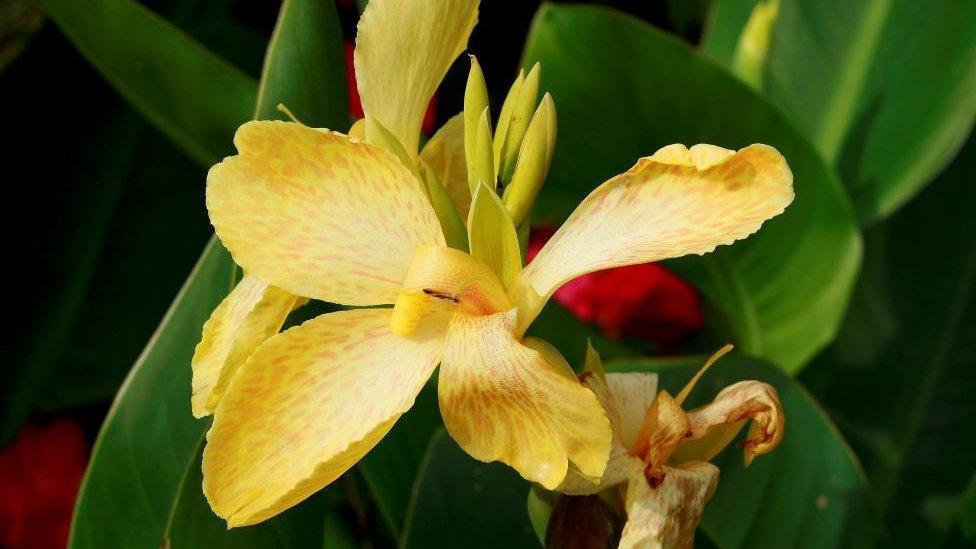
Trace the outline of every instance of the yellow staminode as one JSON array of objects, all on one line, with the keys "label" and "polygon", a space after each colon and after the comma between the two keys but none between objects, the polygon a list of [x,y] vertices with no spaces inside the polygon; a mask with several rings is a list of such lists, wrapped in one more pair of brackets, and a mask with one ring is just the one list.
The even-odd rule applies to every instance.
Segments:
[{"label": "yellow staminode", "polygon": [[[242,284],[215,311],[194,360],[194,413],[215,413],[203,459],[204,490],[214,511],[234,526],[257,523],[299,502],[349,469],[385,435],[441,363],[438,392],[446,429],[467,452],[479,459],[504,461],[530,480],[554,489],[572,472],[594,480],[616,475],[613,431],[636,437],[641,427],[620,427],[614,413],[604,413],[605,390],[581,384],[552,345],[522,336],[553,291],[575,276],[603,268],[705,252],[751,234],[792,200],[792,177],[781,155],[757,144],[737,152],[707,146],[667,148],[594,190],[527,268],[522,265],[517,227],[533,201],[553,153],[556,111],[551,96],[537,104],[538,68],[517,80],[493,137],[485,98],[478,92],[470,103],[481,111],[453,118],[418,152],[420,121],[429,99],[455,57],[463,50],[477,15],[478,0],[371,0],[360,22],[355,64],[366,116],[364,140],[294,122],[251,122],[240,127],[234,140],[239,153],[212,167],[207,179],[207,207],[218,236],[247,274]],[[306,298],[367,308],[323,315],[279,334],[285,315]],[[506,204],[499,196],[498,166],[509,175],[518,200]],[[472,120],[477,120],[476,143],[466,143]],[[700,416],[706,430],[715,417]],[[623,400],[620,409],[636,408]]]}]

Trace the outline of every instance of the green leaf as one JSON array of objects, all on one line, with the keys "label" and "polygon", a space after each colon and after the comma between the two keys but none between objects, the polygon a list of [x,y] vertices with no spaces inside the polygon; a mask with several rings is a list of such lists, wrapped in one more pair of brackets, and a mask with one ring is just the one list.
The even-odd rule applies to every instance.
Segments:
[{"label": "green leaf", "polygon": [[185,475],[180,484],[181,489],[174,504],[166,536],[167,543],[162,546],[184,549],[198,548],[203,549],[220,548],[237,549],[278,547],[297,548],[322,548],[326,522],[335,511],[325,506],[326,493],[321,492],[306,502],[256,526],[228,530],[225,523],[214,516],[202,492],[202,444],[191,466],[185,469]]},{"label": "green leaf", "polygon": [[417,398],[412,408],[397,422],[392,430],[359,462],[358,467],[387,527],[395,539],[402,533],[414,483],[420,469],[430,441],[442,424],[438,408],[436,380],[431,380]]},{"label": "green leaf", "polygon": [[[195,421],[189,412],[190,361],[204,322],[234,284],[236,266],[217,240],[213,239],[151,341],[120,390],[99,435],[77,505],[71,536],[71,547],[159,547],[165,540],[185,534],[172,528],[182,525],[196,529],[204,528],[199,521],[220,521],[211,513],[195,514],[192,521],[183,515],[179,497],[201,447],[208,421]],[[271,59],[265,65],[276,74],[265,75],[265,81],[275,81],[276,96],[296,98],[296,104],[318,105],[314,113],[337,113],[334,101],[343,93],[318,94],[317,90],[345,87],[345,79],[314,85],[304,79],[329,75],[326,71],[317,72],[295,60]],[[298,8],[293,5],[314,0],[294,0],[286,3],[272,42],[278,45],[304,39],[312,23],[298,19],[296,24],[293,14],[320,13],[313,8]],[[341,58],[324,50],[318,55],[301,57],[312,62]],[[272,55],[293,55],[299,49],[281,46],[272,49]],[[173,113],[183,112],[182,95],[174,95]],[[335,16],[324,21],[322,33],[334,27]],[[255,113],[270,112],[268,105],[259,104]],[[225,135],[231,135],[235,126],[224,128]],[[226,99],[218,95],[208,99],[219,102]],[[322,42],[323,48],[339,44]],[[271,101],[266,91],[259,95]],[[294,517],[306,516],[296,510]]]},{"label": "green leaf", "polygon": [[903,543],[930,546],[939,528],[924,515],[922,502],[960,491],[960,479],[971,476],[976,458],[976,446],[971,442],[976,408],[970,389],[976,385],[976,352],[972,344],[976,326],[976,234],[972,229],[972,213],[976,207],[976,196],[972,191],[972,175],[976,170],[976,138],[971,138],[952,165],[916,199],[891,218],[866,232],[866,265],[839,338],[804,374],[804,379],[833,414],[864,461],[870,479],[878,491],[892,536]]},{"label": "green leaf", "polygon": [[[763,92],[811,138],[829,163],[836,167],[851,192],[859,217],[866,222],[885,217],[911,198],[945,166],[964,141],[976,115],[976,3],[945,0],[918,2],[913,0],[827,1],[782,0],[774,33]],[[745,22],[742,13],[751,2],[738,0],[720,0],[704,48],[726,64],[731,60],[730,36],[738,36]]]},{"label": "green leaf", "polygon": [[201,444],[206,422],[193,420],[189,412],[189,363],[203,324],[212,310],[233,287],[236,267],[227,253],[214,238],[209,245],[138,362],[128,376],[109,412],[94,447],[88,471],[80,491],[71,533],[70,547],[159,547],[163,542],[170,513],[181,488],[181,483]]},{"label": "green leaf", "polygon": [[726,333],[746,352],[769,359],[790,372],[796,372],[833,337],[840,323],[860,261],[860,242],[853,214],[842,188],[809,143],[754,92],[680,42],[635,19],[610,10],[592,7],[545,5],[533,24],[525,56],[527,62],[543,62],[543,88],[551,92],[559,112],[560,134],[550,178],[537,204],[537,218],[561,220],[597,185],[632,166],[637,159],[668,143],[711,143],[735,149],[758,141],[777,147],[787,158],[795,177],[796,199],[784,214],[772,220],[749,239],[700,258],[686,258],[671,265],[703,292],[707,304],[720,314],[711,326],[724,325]]},{"label": "green leaf", "polygon": [[[824,412],[803,386],[766,362],[733,354],[722,359],[703,377],[689,398],[687,409],[709,402],[722,388],[738,381],[752,379],[769,383],[777,389],[786,414],[786,433],[780,446],[771,453],[757,458],[748,469],[744,468],[741,448],[732,443],[714,462],[722,471],[717,491],[706,507],[700,528],[720,547],[845,547],[870,544],[877,534],[876,519],[865,478],[855,455]],[[655,360],[617,360],[607,364],[608,371],[657,371],[660,376],[660,386],[675,394],[701,367],[705,358],[678,358]]]},{"label": "green leaf", "polygon": [[39,4],[59,26],[81,52],[124,97],[144,116],[200,163],[208,164],[230,151],[234,129],[249,118],[253,109],[256,86],[250,77],[214,55],[177,29],[133,0],[92,0],[81,3],[70,0],[39,0]]},{"label": "green leaf", "polygon": [[279,103],[284,105],[299,119],[312,127],[323,127],[345,132],[350,124],[348,92],[347,86],[338,84],[347,81],[341,29],[335,7],[332,2],[300,0],[285,0],[282,4],[278,20],[266,53],[262,82],[257,101],[258,109],[255,119],[287,119],[276,109]]},{"label": "green leaf", "polygon": [[496,548],[538,548],[538,543],[525,508],[526,495],[529,485],[510,468],[498,462],[485,464],[468,456],[445,432],[441,431],[432,438],[415,484],[401,543],[402,548]]}]

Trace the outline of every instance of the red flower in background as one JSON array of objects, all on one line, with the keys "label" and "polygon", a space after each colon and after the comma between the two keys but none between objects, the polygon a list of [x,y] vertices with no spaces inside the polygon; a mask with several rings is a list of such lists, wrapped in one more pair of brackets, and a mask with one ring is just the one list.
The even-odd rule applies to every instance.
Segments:
[{"label": "red flower in background", "polygon": [[62,419],[45,427],[30,425],[24,428],[17,440],[0,454],[0,547],[11,549],[35,549],[62,548],[66,547],[75,499],[86,467],[88,451],[84,433],[76,423]]},{"label": "red flower in background", "polygon": [[[659,343],[665,351],[671,350],[683,340],[701,331],[704,325],[700,299],[695,289],[659,264],[650,263],[610,269],[593,273],[574,279],[555,292],[554,298],[582,321],[597,325],[609,338],[618,339],[624,336],[644,339]],[[527,260],[531,261],[556,230],[551,227],[533,229],[527,252]]]},{"label": "red flower in background", "polygon": [[[354,53],[355,45],[351,42],[345,42],[345,54],[347,74],[348,91],[351,115],[356,119],[360,119],[364,117],[364,113],[360,98],[355,74],[354,63]],[[422,131],[428,135],[434,130],[436,122],[436,103],[437,99],[436,94],[431,100],[424,117],[422,125]]]}]

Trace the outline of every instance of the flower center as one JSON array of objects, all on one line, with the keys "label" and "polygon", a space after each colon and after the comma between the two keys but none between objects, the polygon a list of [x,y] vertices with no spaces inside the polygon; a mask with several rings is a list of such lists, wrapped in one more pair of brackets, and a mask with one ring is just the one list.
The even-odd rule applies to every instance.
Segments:
[{"label": "flower center", "polygon": [[396,300],[391,319],[391,330],[400,335],[410,335],[417,327],[425,314],[436,304],[459,308],[466,313],[484,315],[509,310],[512,305],[496,275],[484,264],[466,253],[444,246],[421,246],[415,251],[402,288]]}]

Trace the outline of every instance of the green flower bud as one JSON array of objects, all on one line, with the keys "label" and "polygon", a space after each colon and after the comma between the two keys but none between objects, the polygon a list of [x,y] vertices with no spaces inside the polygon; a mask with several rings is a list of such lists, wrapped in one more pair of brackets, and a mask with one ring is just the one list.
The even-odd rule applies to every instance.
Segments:
[{"label": "green flower bud", "polygon": [[483,73],[475,56],[470,56],[471,63],[464,96],[464,148],[469,182],[478,182],[473,169],[475,164],[477,141],[480,120],[482,115],[489,106],[488,94]]},{"label": "green flower bud", "polygon": [[473,160],[468,163],[468,168],[473,177],[469,177],[468,184],[473,197],[479,183],[483,183],[495,191],[497,178],[495,172],[492,138],[488,108],[486,107],[479,118],[475,139],[475,146],[473,152]]},{"label": "green flower bud", "polygon": [[733,71],[745,82],[755,89],[760,89],[762,85],[762,80],[769,52],[772,30],[778,15],[779,5],[779,0],[761,0],[754,8],[740,36],[733,58]]},{"label": "green flower bud", "polygon": [[554,149],[556,132],[556,111],[551,97],[547,92],[529,124],[522,141],[511,182],[506,188],[504,194],[504,202],[513,220],[517,224],[527,217],[548,173]]},{"label": "green flower bud", "polygon": [[502,106],[497,123],[493,150],[496,164],[495,166],[497,174],[499,160],[501,156],[502,148],[508,129],[514,107],[520,96],[520,91],[525,78],[525,73],[521,69],[510,89]]},{"label": "green flower bud", "polygon": [[[514,171],[520,146],[537,104],[540,79],[540,65],[536,63],[525,78],[518,92],[518,96],[513,105],[505,134],[496,136],[496,162],[499,166],[497,172],[504,183],[510,182]],[[500,154],[497,147],[498,142],[501,142]]]}]

